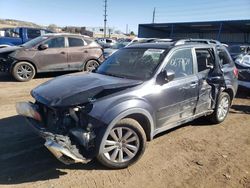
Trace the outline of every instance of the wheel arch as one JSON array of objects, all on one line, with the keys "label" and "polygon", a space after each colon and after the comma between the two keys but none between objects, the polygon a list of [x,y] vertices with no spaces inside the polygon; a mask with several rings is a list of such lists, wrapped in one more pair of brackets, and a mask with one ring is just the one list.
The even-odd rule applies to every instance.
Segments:
[{"label": "wheel arch", "polygon": [[147,140],[149,141],[153,139],[154,123],[153,118],[149,112],[144,109],[138,108],[132,108],[134,109],[129,109],[121,113],[112,120],[105,129],[104,133],[102,135],[102,139],[100,139],[100,142],[97,151],[98,155],[101,151],[101,148],[103,148],[103,138],[106,138],[108,135],[110,131],[116,124],[118,122],[122,119],[127,118],[131,118],[136,120],[142,127],[146,135]]},{"label": "wheel arch", "polygon": [[232,88],[227,88],[222,91],[226,93],[229,95],[230,99],[230,104],[231,104],[235,95],[235,94]]},{"label": "wheel arch", "polygon": [[11,70],[12,73],[14,66],[18,63],[22,62],[26,62],[32,64],[34,66],[36,73],[38,72],[37,69],[36,65],[31,61],[29,60],[19,60],[15,61],[12,65],[10,70]]}]

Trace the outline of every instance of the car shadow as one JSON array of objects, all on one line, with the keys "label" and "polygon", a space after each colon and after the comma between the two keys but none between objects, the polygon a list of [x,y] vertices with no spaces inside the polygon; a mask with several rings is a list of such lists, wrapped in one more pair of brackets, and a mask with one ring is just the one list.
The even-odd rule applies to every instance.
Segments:
[{"label": "car shadow", "polygon": [[32,129],[29,126],[24,118],[20,116],[12,116],[4,119],[0,119],[0,176],[0,186],[3,185],[19,184],[27,182],[43,181],[51,179],[56,179],[62,176],[67,174],[64,169],[83,170],[91,170],[98,169],[105,170],[106,168],[102,166],[98,163],[94,161],[92,161],[87,164],[81,164],[65,165],[60,162],[43,146],[44,140],[34,133]]},{"label": "car shadow", "polygon": [[230,113],[243,114],[250,114],[250,106],[246,105],[232,105],[231,108]]},{"label": "car shadow", "polygon": [[244,87],[240,87],[240,85],[237,91],[236,98],[245,99],[250,99],[250,89]]},{"label": "car shadow", "polygon": [[[64,71],[62,72],[56,72],[42,73],[38,73],[33,79],[51,78],[61,76],[66,74],[70,74],[75,73],[80,71]],[[10,74],[6,73],[1,73],[0,71],[0,82],[19,82],[15,80]]]}]

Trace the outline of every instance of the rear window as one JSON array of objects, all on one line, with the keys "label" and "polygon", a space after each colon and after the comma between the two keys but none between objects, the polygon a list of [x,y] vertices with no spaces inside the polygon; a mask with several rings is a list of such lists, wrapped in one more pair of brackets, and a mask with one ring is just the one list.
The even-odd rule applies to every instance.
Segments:
[{"label": "rear window", "polygon": [[70,37],[68,38],[69,46],[70,47],[77,47],[84,46],[84,41],[83,40],[79,38],[74,38]]},{"label": "rear window", "polygon": [[202,72],[202,71],[210,69],[208,67],[208,65],[214,65],[215,61],[214,55],[213,53],[213,49],[196,49],[195,52],[196,50],[197,64],[198,68],[198,72]]},{"label": "rear window", "polygon": [[41,31],[37,29],[27,29],[27,36],[30,40],[31,39],[35,38],[41,35]]},{"label": "rear window", "polygon": [[223,65],[230,64],[231,60],[229,56],[226,51],[222,49],[218,49],[218,54],[220,59],[220,63]]}]

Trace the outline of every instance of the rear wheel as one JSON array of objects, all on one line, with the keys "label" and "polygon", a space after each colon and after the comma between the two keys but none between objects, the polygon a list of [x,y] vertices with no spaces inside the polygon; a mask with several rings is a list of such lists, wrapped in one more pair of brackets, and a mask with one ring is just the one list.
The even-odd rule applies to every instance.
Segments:
[{"label": "rear wheel", "polygon": [[144,131],[140,125],[136,120],[130,118],[126,118],[121,120],[112,128],[107,136],[103,138],[101,151],[97,158],[99,162],[106,166],[110,168],[117,169],[124,168],[136,162],[143,154],[145,150],[146,144],[146,136]]},{"label": "rear wheel", "polygon": [[92,71],[98,67],[99,66],[99,62],[95,60],[90,60],[86,63],[85,67],[85,71],[91,72]]},{"label": "rear wheel", "polygon": [[27,62],[19,62],[15,64],[12,70],[12,76],[17,80],[23,82],[28,81],[34,78],[34,77],[36,73],[36,71],[34,67],[31,63]]},{"label": "rear wheel", "polygon": [[229,111],[230,106],[231,102],[231,101],[230,97],[228,93],[222,92],[219,97],[217,102],[215,110],[211,116],[209,117],[212,122],[215,123],[220,123],[224,121]]}]

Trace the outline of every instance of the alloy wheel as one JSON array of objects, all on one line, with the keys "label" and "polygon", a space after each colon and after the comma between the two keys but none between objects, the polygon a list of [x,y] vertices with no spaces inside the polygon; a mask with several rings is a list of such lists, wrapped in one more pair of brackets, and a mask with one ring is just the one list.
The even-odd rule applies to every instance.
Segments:
[{"label": "alloy wheel", "polygon": [[228,112],[229,106],[229,100],[225,95],[221,100],[218,106],[218,112],[217,110],[218,119],[222,120],[223,119],[225,118]]},{"label": "alloy wheel", "polygon": [[33,71],[32,67],[28,66],[30,65],[23,64],[21,66],[20,64],[17,68],[17,75],[22,79],[27,79],[29,78],[34,74]]},{"label": "alloy wheel", "polygon": [[140,145],[139,138],[135,131],[129,128],[125,127],[116,127],[111,130],[105,142],[104,148],[103,152],[105,157],[109,160],[116,163],[121,163],[129,161],[136,156],[137,153],[140,147]]}]

